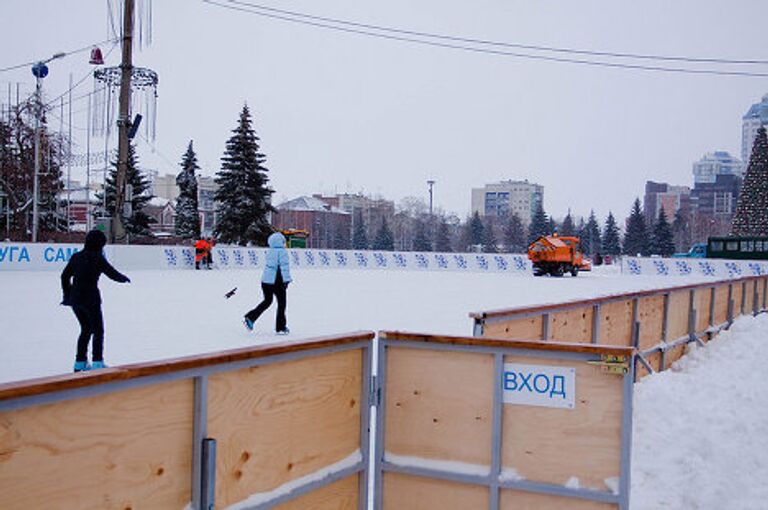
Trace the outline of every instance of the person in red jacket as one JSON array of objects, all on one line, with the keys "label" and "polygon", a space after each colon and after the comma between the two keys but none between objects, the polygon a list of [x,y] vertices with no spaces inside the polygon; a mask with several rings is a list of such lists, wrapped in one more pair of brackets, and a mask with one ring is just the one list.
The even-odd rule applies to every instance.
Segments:
[{"label": "person in red jacket", "polygon": [[195,242],[195,268],[200,269],[201,264],[206,265],[210,268],[210,266],[208,263],[208,259],[211,246],[205,238],[201,238]]}]

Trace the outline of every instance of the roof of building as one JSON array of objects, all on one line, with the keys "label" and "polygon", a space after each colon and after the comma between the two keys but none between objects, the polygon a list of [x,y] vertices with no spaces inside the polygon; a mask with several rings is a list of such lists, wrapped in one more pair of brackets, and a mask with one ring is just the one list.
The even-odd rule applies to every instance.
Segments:
[{"label": "roof of building", "polygon": [[351,214],[343,210],[332,206],[320,199],[309,196],[302,196],[297,198],[287,201],[277,206],[278,211],[306,211],[327,212],[331,212],[339,214]]},{"label": "roof of building", "polygon": [[764,122],[768,122],[768,93],[762,97],[762,102],[753,104],[745,115],[744,115],[743,119],[754,118],[761,118]]}]

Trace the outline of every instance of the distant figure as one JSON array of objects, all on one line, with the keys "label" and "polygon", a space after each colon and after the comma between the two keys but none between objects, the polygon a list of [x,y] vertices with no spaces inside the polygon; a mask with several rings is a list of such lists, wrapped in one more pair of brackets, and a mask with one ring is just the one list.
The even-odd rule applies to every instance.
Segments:
[{"label": "distant figure", "polygon": [[263,293],[263,300],[256,308],[248,312],[244,318],[245,327],[252,332],[255,322],[271,304],[274,295],[277,299],[276,330],[277,334],[288,334],[289,330],[286,325],[285,311],[286,307],[286,293],[288,285],[291,281],[288,252],[285,248],[286,240],[282,233],[277,232],[270,235],[268,242],[269,248],[267,252],[265,266],[261,281],[261,285]]},{"label": "distant figure", "polygon": [[599,252],[597,252],[594,257],[594,264],[595,266],[599,266],[603,264],[603,258]]},{"label": "distant figure", "polygon": [[[113,268],[105,258],[102,251],[106,243],[106,236],[100,230],[92,230],[86,235],[84,250],[73,254],[61,275],[61,282],[63,294],[62,305],[71,306],[81,328],[77,343],[77,350],[74,371],[78,372],[93,369],[105,368],[103,357],[103,348],[104,330],[98,281],[102,273],[113,280],[122,283],[129,283],[130,279]],[[88,364],[87,351],[91,337],[93,337],[92,352],[92,364]]]},{"label": "distant figure", "polygon": [[212,259],[212,255],[213,249],[216,244],[216,240],[212,237],[207,239],[208,243],[208,245],[206,253],[206,261],[207,269],[211,269],[212,267],[213,260]]},{"label": "distant figure", "polygon": [[196,270],[200,269],[201,264],[210,270],[210,257],[211,245],[206,238],[202,238],[197,240],[195,244],[195,266]]}]

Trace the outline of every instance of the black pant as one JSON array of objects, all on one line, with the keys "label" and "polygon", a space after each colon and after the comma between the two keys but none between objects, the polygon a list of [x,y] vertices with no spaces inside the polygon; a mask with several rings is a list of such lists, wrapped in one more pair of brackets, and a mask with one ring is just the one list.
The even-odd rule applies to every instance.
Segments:
[{"label": "black pant", "polygon": [[272,303],[273,295],[277,298],[276,332],[282,331],[286,329],[286,318],[285,314],[286,304],[286,291],[288,283],[278,282],[274,284],[262,283],[261,285],[264,297],[261,303],[254,309],[248,312],[245,317],[255,322],[260,316]]},{"label": "black pant", "polygon": [[78,338],[77,347],[76,361],[87,361],[87,354],[89,341],[93,336],[92,353],[92,361],[103,361],[103,349],[104,329],[101,308],[100,304],[88,306],[81,306],[77,305],[72,307],[81,328],[80,334]]}]

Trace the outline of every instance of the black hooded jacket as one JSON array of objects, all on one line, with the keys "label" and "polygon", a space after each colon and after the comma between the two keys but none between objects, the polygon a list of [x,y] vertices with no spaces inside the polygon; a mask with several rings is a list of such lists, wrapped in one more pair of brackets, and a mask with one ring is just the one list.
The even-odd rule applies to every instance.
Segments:
[{"label": "black hooded jacket", "polygon": [[93,230],[87,234],[83,251],[73,254],[61,275],[63,298],[62,304],[69,306],[93,306],[102,303],[98,286],[98,280],[102,273],[111,279],[118,282],[130,282],[129,278],[122,274],[112,267],[102,254],[102,250],[106,244],[106,237],[101,231]]}]

